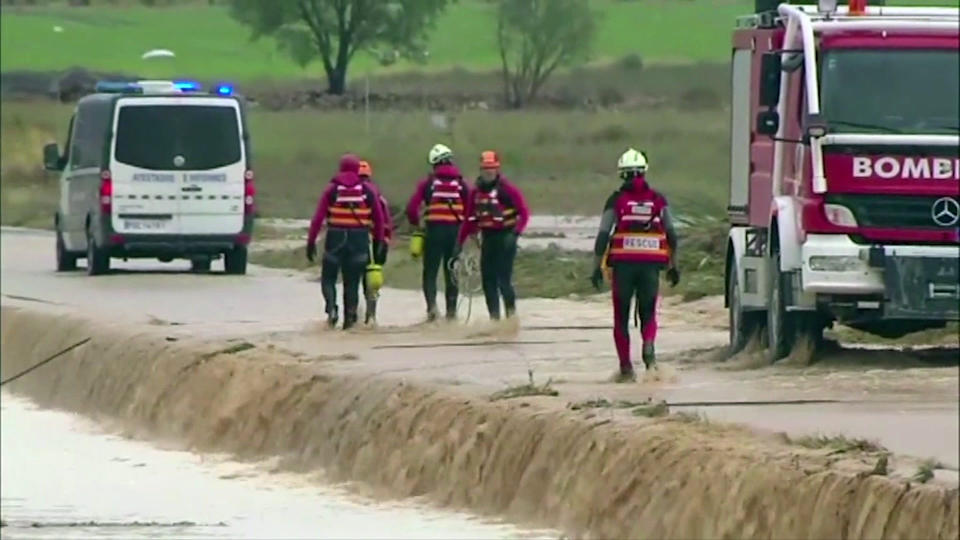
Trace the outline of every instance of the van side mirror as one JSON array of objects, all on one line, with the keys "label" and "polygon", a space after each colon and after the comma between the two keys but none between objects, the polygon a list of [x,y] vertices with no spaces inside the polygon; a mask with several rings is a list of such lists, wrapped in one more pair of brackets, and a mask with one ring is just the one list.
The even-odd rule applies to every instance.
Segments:
[{"label": "van side mirror", "polygon": [[778,53],[765,53],[761,59],[761,69],[760,92],[759,100],[761,107],[771,108],[778,105],[780,97],[780,88],[782,73],[782,68],[781,55]]},{"label": "van side mirror", "polygon": [[762,135],[771,136],[775,136],[779,129],[780,118],[778,112],[775,110],[771,109],[769,110],[758,113],[756,120],[756,132]]},{"label": "van side mirror", "polygon": [[65,163],[64,165],[57,143],[48,143],[43,148],[43,158],[44,168],[48,171],[63,171]]}]

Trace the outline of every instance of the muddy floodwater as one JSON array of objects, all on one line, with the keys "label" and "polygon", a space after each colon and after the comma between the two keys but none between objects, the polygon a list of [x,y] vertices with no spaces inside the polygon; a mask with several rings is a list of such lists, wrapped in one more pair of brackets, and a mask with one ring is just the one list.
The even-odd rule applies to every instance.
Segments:
[{"label": "muddy floodwater", "polygon": [[271,472],[269,463],[241,464],[220,457],[159,449],[148,444],[105,432],[96,424],[73,414],[37,409],[31,402],[4,392],[0,401],[2,408],[2,476],[2,538],[453,538],[556,538],[560,535],[547,531],[524,531],[508,525],[486,522],[467,515],[444,512],[410,503],[375,502],[317,482],[307,476]]}]

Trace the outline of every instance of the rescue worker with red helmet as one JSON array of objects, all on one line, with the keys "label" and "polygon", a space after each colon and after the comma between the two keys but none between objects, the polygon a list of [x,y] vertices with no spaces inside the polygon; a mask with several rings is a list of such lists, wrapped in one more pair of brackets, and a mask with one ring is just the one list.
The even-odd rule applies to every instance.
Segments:
[{"label": "rescue worker with red helmet", "polygon": [[419,229],[421,225],[421,208],[425,207],[424,217],[425,231],[423,238],[423,266],[422,283],[429,321],[436,320],[438,313],[436,302],[438,273],[442,264],[445,278],[446,319],[453,320],[457,314],[458,287],[450,265],[456,251],[458,234],[464,219],[465,205],[470,189],[453,161],[453,152],[444,144],[437,144],[429,150],[428,161],[432,168],[428,176],[419,182],[406,207],[407,218],[411,225]]},{"label": "rescue worker with red helmet", "polygon": [[650,187],[646,179],[647,160],[643,153],[629,148],[618,160],[618,173],[624,184],[606,200],[595,245],[595,269],[591,278],[593,284],[598,290],[602,282],[604,257],[611,271],[612,296],[614,312],[614,339],[619,361],[619,372],[615,380],[620,382],[633,381],[636,377],[631,359],[629,328],[632,299],[636,297],[643,341],[642,358],[647,370],[656,369],[655,345],[660,272],[666,268],[671,286],[676,286],[680,279],[676,264],[678,241],[665,197]]},{"label": "rescue worker with red helmet", "polygon": [[306,250],[308,260],[314,261],[316,254],[316,240],[325,221],[327,225],[321,271],[321,283],[329,327],[335,327],[340,314],[336,302],[336,286],[338,275],[342,273],[344,314],[343,328],[348,329],[355,325],[358,319],[359,287],[370,259],[371,247],[371,229],[375,253],[380,250],[385,236],[384,229],[385,219],[378,199],[379,195],[370,185],[363,182],[358,174],[360,160],[352,154],[345,154],[340,161],[339,171],[331,180],[319,200],[309,228]]},{"label": "rescue worker with red helmet", "polygon": [[[384,220],[384,241],[379,243],[375,248],[372,254],[374,264],[382,267],[386,262],[389,245],[392,239],[393,229],[393,224],[388,202],[373,179],[372,167],[368,161],[360,160],[358,174],[362,182],[377,193],[377,198]],[[363,282],[363,290],[366,301],[365,324],[376,323],[376,313],[379,291],[371,289],[366,278]]]},{"label": "rescue worker with red helmet", "polygon": [[524,232],[530,217],[528,206],[521,191],[500,173],[500,159],[495,151],[484,151],[481,155],[481,174],[467,201],[466,210],[467,219],[459,234],[457,254],[467,239],[479,231],[481,235],[481,252],[480,265],[482,285],[489,314],[492,320],[500,320],[500,298],[502,294],[505,314],[508,318],[514,316],[516,309],[516,297],[512,281],[513,268],[517,250],[518,237]]}]

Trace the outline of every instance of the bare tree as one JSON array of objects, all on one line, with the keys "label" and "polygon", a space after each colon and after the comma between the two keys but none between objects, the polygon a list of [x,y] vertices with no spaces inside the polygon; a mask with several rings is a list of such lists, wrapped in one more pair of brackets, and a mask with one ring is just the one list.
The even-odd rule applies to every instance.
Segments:
[{"label": "bare tree", "polygon": [[497,21],[497,38],[501,62],[505,99],[509,105],[519,108],[537,97],[545,82],[558,67],[570,64],[587,56],[592,45],[596,26],[596,15],[591,11],[588,0],[499,0]]},{"label": "bare tree", "polygon": [[419,58],[424,58],[426,34],[439,14],[450,0],[229,0],[233,17],[253,30],[253,39],[269,35],[276,39],[279,47],[290,55],[299,65],[305,66],[317,56],[322,61],[328,80],[328,92],[341,95],[345,90],[347,69],[356,52],[382,46],[390,50],[392,55]]}]

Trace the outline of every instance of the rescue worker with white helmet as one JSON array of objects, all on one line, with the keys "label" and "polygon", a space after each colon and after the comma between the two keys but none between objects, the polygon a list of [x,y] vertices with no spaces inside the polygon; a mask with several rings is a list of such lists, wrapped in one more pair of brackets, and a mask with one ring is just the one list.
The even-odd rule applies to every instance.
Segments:
[{"label": "rescue worker with white helmet", "polygon": [[[424,232],[411,241],[411,252],[416,257],[423,256],[422,283],[429,321],[435,320],[438,315],[436,303],[437,287],[436,283],[441,265],[443,266],[445,284],[446,316],[448,320],[456,319],[457,303],[459,291],[450,262],[455,259],[458,244],[457,239],[460,228],[465,218],[465,206],[470,190],[453,161],[453,151],[445,145],[436,143],[428,153],[428,161],[432,169],[428,176],[419,182],[406,207],[407,218],[411,225],[420,230],[421,226],[421,207],[425,209],[422,219],[425,223]],[[422,239],[422,254],[414,247]]]},{"label": "rescue worker with white helmet", "polygon": [[595,269],[591,278],[594,287],[599,289],[604,278],[603,267],[605,263],[609,267],[614,311],[614,339],[619,362],[618,382],[634,381],[636,377],[631,358],[629,327],[632,299],[636,297],[643,341],[642,358],[647,370],[656,369],[655,344],[657,328],[657,313],[660,273],[665,267],[671,286],[676,286],[681,278],[676,263],[678,240],[672,221],[666,198],[650,187],[646,180],[647,160],[643,153],[631,148],[622,154],[618,161],[618,174],[623,183],[606,201],[595,245]]}]

